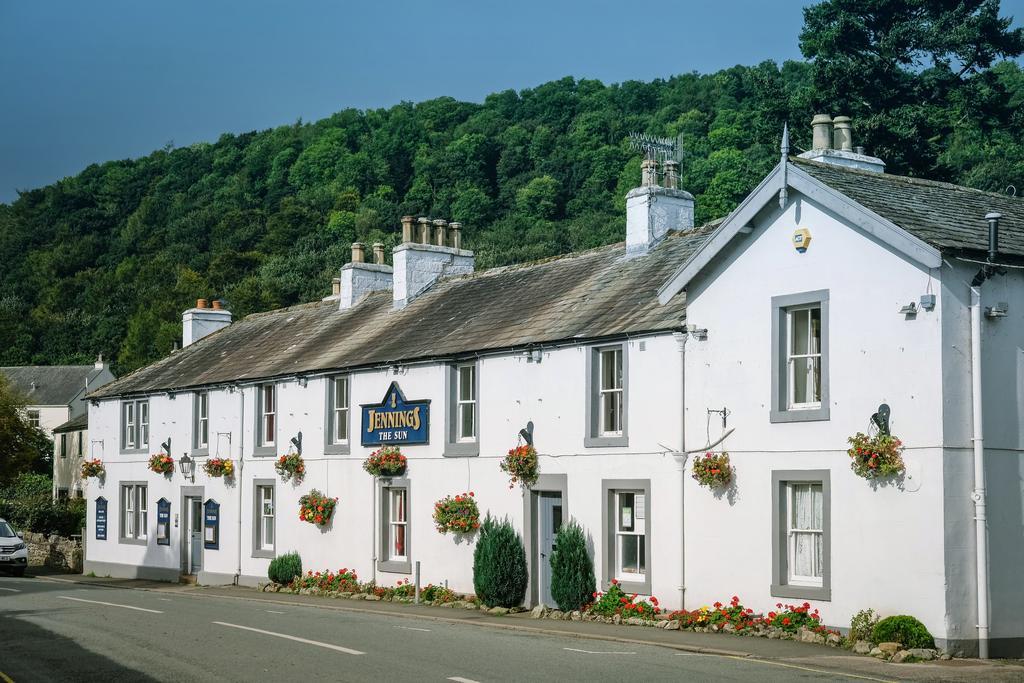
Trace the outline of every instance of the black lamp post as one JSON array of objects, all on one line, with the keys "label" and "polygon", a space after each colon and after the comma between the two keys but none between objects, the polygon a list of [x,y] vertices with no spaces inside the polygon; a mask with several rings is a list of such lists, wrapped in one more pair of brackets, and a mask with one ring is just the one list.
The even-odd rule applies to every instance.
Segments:
[{"label": "black lamp post", "polygon": [[195,462],[186,452],[179,460],[179,467],[183,477],[193,483],[194,483],[194,468]]}]

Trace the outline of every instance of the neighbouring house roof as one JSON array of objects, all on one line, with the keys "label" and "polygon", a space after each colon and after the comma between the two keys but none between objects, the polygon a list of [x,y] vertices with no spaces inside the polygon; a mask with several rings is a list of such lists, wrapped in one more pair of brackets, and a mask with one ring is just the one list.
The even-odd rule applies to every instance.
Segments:
[{"label": "neighbouring house roof", "polygon": [[1016,257],[1024,257],[1024,198],[982,191],[946,183],[860,170],[792,157],[791,162],[816,179],[942,251],[965,252],[986,252],[988,247],[988,231],[985,215],[993,211],[1002,214],[999,225],[999,253]]},{"label": "neighbouring house roof", "polygon": [[85,412],[80,415],[71,419],[52,430],[54,434],[86,430],[88,426],[88,413]]},{"label": "neighbouring house roof", "polygon": [[24,366],[0,367],[0,371],[26,399],[28,405],[48,406],[69,405],[85,390],[87,383],[91,384],[107,368],[98,368],[93,364],[87,365],[53,366]]},{"label": "neighbouring house roof", "polygon": [[680,295],[665,305],[658,304],[657,288],[711,232],[712,225],[672,234],[645,256],[628,258],[622,243],[533,263],[503,267],[439,281],[403,309],[393,309],[391,290],[371,293],[350,310],[339,310],[337,301],[318,302],[249,316],[165,358],[90,393],[90,398],[146,393],[331,370],[372,366],[518,348],[542,343],[571,342],[680,329],[685,313],[685,297]]}]

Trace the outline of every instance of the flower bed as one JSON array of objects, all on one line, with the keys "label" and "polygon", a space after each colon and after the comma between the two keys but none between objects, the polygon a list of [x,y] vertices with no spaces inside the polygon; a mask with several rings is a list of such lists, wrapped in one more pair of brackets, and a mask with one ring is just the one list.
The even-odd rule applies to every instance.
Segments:
[{"label": "flower bed", "polygon": [[433,519],[439,533],[469,533],[480,528],[480,513],[472,491],[452,496],[448,496],[435,503]]},{"label": "flower bed", "polygon": [[155,473],[168,475],[174,472],[174,461],[169,455],[162,453],[151,455],[148,462],[148,468]]},{"label": "flower bed", "polygon": [[291,479],[296,483],[300,483],[304,477],[305,471],[304,461],[298,453],[291,453],[280,456],[275,464],[275,469],[285,482]]},{"label": "flower bed", "polygon": [[[297,577],[288,584],[273,583],[261,584],[259,589],[264,592],[279,592],[374,601],[413,602],[415,597],[415,586],[407,579],[397,581],[394,587],[379,586],[374,581],[360,582],[356,571],[346,568],[342,568],[335,571],[307,571],[304,575]],[[420,588],[420,604],[471,609],[482,608],[476,596],[460,594],[444,586],[429,584]]]},{"label": "flower bed", "polygon": [[638,594],[627,595],[621,588],[617,580],[613,579],[607,592],[593,592],[594,601],[585,611],[597,615],[608,617],[615,615],[625,618],[653,619],[657,615],[661,613],[657,598],[653,596],[649,600],[637,600]]},{"label": "flower bed", "polygon": [[372,453],[363,463],[364,470],[376,477],[388,477],[399,476],[404,473],[407,467],[407,459],[396,446],[385,446]]},{"label": "flower bed", "polygon": [[730,462],[729,454],[725,452],[717,453],[708,452],[701,458],[694,458],[692,469],[692,476],[700,485],[712,488],[728,486],[733,477],[734,469]]},{"label": "flower bed", "polygon": [[857,475],[867,479],[881,478],[902,474],[905,470],[905,464],[902,458],[903,448],[901,440],[891,435],[879,433],[873,436],[859,432],[847,440],[850,445],[847,453],[851,458],[851,468]]},{"label": "flower bed", "polygon": [[105,475],[105,469],[104,465],[100,459],[91,459],[83,462],[81,466],[81,477],[84,479],[101,477]]},{"label": "flower bed", "polygon": [[322,592],[335,591],[346,591],[355,592],[359,591],[360,586],[356,572],[343,567],[335,572],[328,571],[320,572],[307,571],[306,575],[294,579],[288,587],[297,592],[303,589],[315,589]]},{"label": "flower bed", "polygon": [[211,477],[224,477],[229,478],[234,475],[234,465],[232,459],[212,458],[206,460],[203,465],[204,472]]},{"label": "flower bed", "polygon": [[330,523],[339,498],[331,498],[324,496],[317,488],[300,498],[300,510],[299,514],[300,520],[322,527]]},{"label": "flower bed", "polygon": [[537,481],[539,468],[537,450],[531,445],[521,445],[509,450],[500,464],[500,469],[511,476],[509,487],[511,490],[517,483],[527,488],[533,486]]}]

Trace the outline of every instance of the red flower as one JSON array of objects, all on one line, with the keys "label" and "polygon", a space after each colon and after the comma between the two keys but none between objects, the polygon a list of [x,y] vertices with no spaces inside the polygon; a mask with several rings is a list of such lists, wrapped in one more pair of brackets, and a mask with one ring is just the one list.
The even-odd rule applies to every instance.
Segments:
[{"label": "red flower", "polygon": [[783,624],[785,625],[789,625],[791,622],[789,617],[784,617],[782,621]]}]

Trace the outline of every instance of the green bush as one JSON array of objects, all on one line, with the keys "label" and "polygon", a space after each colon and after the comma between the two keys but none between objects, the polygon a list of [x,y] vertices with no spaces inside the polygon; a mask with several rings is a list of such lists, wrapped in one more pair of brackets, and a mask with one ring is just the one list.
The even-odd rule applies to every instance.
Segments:
[{"label": "green bush", "polygon": [[86,500],[75,498],[57,502],[52,500],[52,481],[49,476],[30,473],[22,473],[12,482],[0,491],[0,517],[11,523],[17,530],[48,534],[56,534],[64,537],[81,534],[86,518]]},{"label": "green bush", "polygon": [[520,605],[524,599],[528,580],[528,574],[525,552],[521,540],[509,521],[498,522],[488,515],[482,526],[480,536],[474,551],[474,589],[478,598],[486,605],[510,608]]},{"label": "green bush", "polygon": [[596,585],[593,563],[586,546],[586,540],[582,528],[574,521],[561,527],[556,536],[554,548],[551,555],[551,594],[560,610],[567,612],[579,610],[592,600]]},{"label": "green bush", "polygon": [[924,625],[914,617],[905,615],[898,615],[884,618],[876,624],[872,632],[872,641],[876,643],[887,642],[899,642],[905,649],[918,648],[935,648],[933,637]]},{"label": "green bush", "polygon": [[273,582],[286,585],[290,584],[293,580],[302,576],[302,562],[299,554],[294,551],[274,558],[271,562],[268,569],[268,578]]},{"label": "green bush", "polygon": [[874,628],[879,623],[879,615],[872,609],[858,611],[852,618],[848,640],[852,643],[859,641],[871,641]]}]

